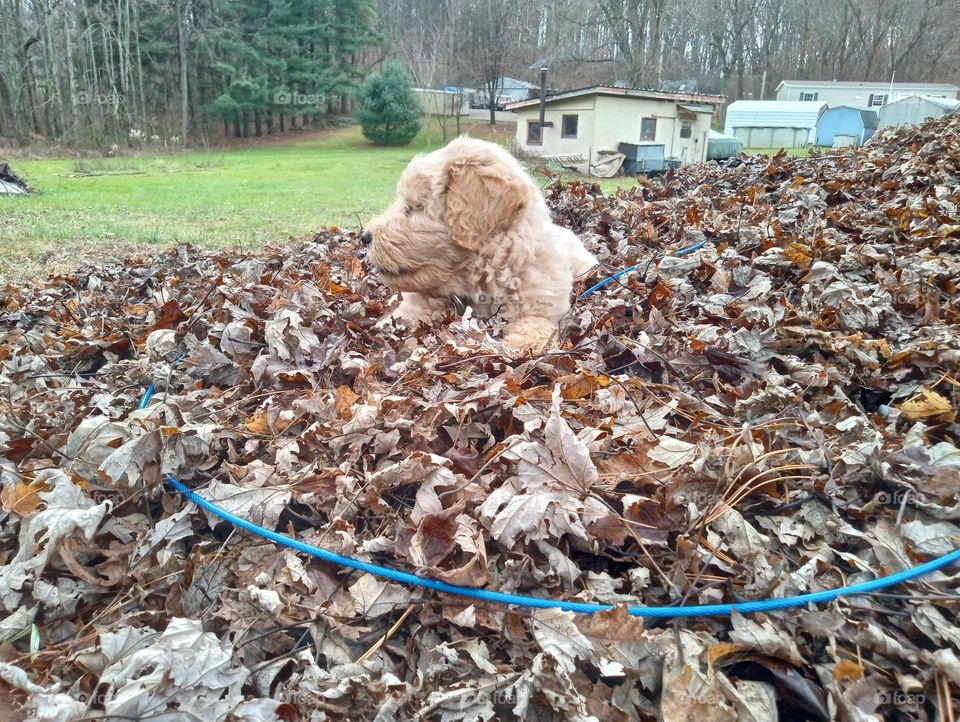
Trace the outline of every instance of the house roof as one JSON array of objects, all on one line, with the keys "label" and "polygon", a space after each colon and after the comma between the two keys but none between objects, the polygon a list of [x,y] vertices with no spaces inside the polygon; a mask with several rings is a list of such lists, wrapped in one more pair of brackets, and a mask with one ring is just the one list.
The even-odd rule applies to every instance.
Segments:
[{"label": "house roof", "polygon": [[960,87],[952,84],[924,83],[893,83],[880,81],[876,82],[862,81],[823,81],[801,80],[784,80],[778,85],[777,90],[784,86],[800,88],[811,88],[820,89],[833,87],[840,88],[868,88],[887,89],[891,88],[900,90],[909,89],[919,89],[933,91],[940,91],[955,92],[960,91]]},{"label": "house roof", "polygon": [[711,114],[716,110],[712,105],[704,104],[678,103],[678,107],[689,112],[701,114]]},{"label": "house roof", "polygon": [[[726,96],[719,95],[684,93],[634,88],[627,88],[608,86],[592,86],[563,92],[548,97],[545,102],[549,104],[573,98],[594,95],[600,95],[679,102],[690,104],[722,105],[726,103]],[[510,104],[509,109],[523,109],[539,105],[539,98]]]}]

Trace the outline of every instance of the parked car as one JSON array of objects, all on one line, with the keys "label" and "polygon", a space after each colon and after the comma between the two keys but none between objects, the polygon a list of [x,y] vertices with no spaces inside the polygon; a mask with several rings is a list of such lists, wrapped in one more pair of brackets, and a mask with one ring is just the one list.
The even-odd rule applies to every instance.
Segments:
[{"label": "parked car", "polygon": [[[471,103],[471,109],[488,109],[490,105],[485,95],[481,95]],[[498,111],[504,111],[512,100],[506,96],[498,96],[495,103],[495,109]]]}]

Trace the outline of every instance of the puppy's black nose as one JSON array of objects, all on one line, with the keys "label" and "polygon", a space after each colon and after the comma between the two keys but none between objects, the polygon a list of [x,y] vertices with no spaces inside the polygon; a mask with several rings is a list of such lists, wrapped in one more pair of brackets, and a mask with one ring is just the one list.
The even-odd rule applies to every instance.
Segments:
[{"label": "puppy's black nose", "polygon": [[371,232],[368,230],[364,230],[360,235],[361,242],[365,245],[369,245],[373,240]]}]

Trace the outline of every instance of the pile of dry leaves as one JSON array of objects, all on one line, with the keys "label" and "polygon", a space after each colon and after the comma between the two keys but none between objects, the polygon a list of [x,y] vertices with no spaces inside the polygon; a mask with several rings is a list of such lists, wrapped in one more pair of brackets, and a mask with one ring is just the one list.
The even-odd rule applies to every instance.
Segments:
[{"label": "pile of dry leaves", "polygon": [[[0,520],[0,697],[29,719],[272,720],[827,720],[952,720],[959,714],[960,640],[956,567],[879,593],[812,608],[746,616],[656,621],[628,617],[623,604],[678,605],[784,597],[873,579],[948,553],[960,545],[960,376],[960,116],[879,135],[866,149],[835,155],[751,157],[732,167],[692,167],[612,198],[580,183],[548,189],[556,219],[582,234],[609,272],[636,263],[640,270],[575,305],[556,351],[536,358],[510,358],[499,345],[503,322],[452,313],[445,324],[409,329],[383,319],[393,300],[362,269],[353,235],[332,229],[293,247],[246,254],[185,249],[105,264],[0,292]],[[456,583],[530,595],[619,605],[595,616],[494,606],[404,587],[332,566],[246,534],[197,509],[162,483],[168,472],[235,514],[335,552]],[[681,258],[669,252],[704,239],[705,247]],[[150,382],[158,389],[147,409],[136,408]]]}]

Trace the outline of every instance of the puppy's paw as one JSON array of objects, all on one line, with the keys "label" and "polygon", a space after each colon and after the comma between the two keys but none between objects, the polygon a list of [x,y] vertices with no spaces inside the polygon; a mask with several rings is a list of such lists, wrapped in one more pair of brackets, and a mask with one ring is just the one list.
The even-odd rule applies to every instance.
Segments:
[{"label": "puppy's paw", "polygon": [[409,326],[413,327],[419,322],[430,323],[433,315],[438,308],[436,301],[421,294],[404,292],[399,305],[391,314],[393,318],[405,321]]},{"label": "puppy's paw", "polygon": [[511,322],[507,329],[503,342],[506,347],[515,352],[535,354],[545,352],[555,343],[557,335],[557,324],[545,318],[531,317],[524,317]]},{"label": "puppy's paw", "polygon": [[532,355],[536,355],[547,351],[551,345],[551,339],[547,338],[532,338],[518,334],[509,334],[504,337],[503,342],[504,346],[511,356]]}]

